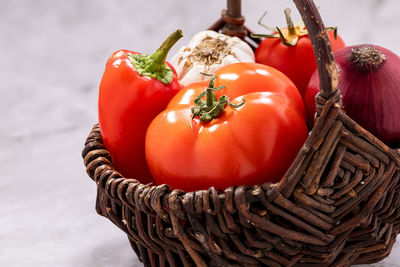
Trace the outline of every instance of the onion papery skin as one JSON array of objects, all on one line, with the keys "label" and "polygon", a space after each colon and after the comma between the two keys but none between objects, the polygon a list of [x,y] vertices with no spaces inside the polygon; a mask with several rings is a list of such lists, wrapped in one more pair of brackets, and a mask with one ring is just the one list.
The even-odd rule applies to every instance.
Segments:
[{"label": "onion papery skin", "polygon": [[[339,76],[338,88],[342,97],[342,108],[346,113],[350,117],[364,128],[369,131],[390,147],[399,147],[400,141],[400,57],[389,50],[377,45],[364,44],[362,45],[349,46],[339,50],[334,53],[334,57],[338,68]],[[313,126],[315,110],[315,96],[319,91],[319,81],[318,72],[316,69],[311,78],[308,87],[305,93],[305,102],[308,122],[311,127]],[[380,58],[376,55],[375,65],[368,61],[364,66],[354,59],[354,51],[359,51],[366,48],[375,48],[384,56]]]}]

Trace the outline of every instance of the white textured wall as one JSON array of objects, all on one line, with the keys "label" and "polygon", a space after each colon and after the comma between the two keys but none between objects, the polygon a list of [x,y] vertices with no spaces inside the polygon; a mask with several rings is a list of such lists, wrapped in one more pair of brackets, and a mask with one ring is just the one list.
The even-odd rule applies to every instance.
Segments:
[{"label": "white textured wall", "polygon": [[[192,35],[213,23],[219,16],[221,9],[225,7],[225,1],[197,0],[145,0],[72,0],[68,1],[34,0],[0,0],[0,228],[0,266],[13,266],[24,267],[33,266],[116,267],[137,266],[137,260],[131,251],[125,235],[105,219],[98,216],[94,211],[95,185],[86,175],[80,154],[85,139],[97,116],[97,90],[107,57],[113,50],[125,48],[147,53],[153,52],[168,34],[178,28],[182,28],[185,36],[176,46],[186,44]],[[348,44],[373,43],[386,47],[399,55],[400,0],[319,0],[318,4],[326,25],[339,26],[339,33]],[[243,0],[243,12],[247,20],[246,24],[256,32],[264,32],[256,22],[265,9],[270,11],[264,22],[273,26],[284,24],[283,7],[294,7],[291,1],[257,0]],[[397,244],[390,258],[374,266],[400,266],[400,249]]]}]

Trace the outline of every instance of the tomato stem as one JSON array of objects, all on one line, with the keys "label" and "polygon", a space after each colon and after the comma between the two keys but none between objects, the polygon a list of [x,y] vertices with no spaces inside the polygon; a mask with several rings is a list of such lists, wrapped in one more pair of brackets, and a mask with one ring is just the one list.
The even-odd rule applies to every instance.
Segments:
[{"label": "tomato stem", "polygon": [[[215,75],[210,75],[212,76],[209,82],[209,86],[206,89],[206,106],[212,108],[214,106],[215,98],[214,91],[213,93],[214,84],[216,77]],[[203,73],[203,75],[211,76],[209,75],[211,74],[207,74]]]},{"label": "tomato stem", "polygon": [[[279,27],[270,27],[262,23],[263,18],[266,16],[267,12],[266,11],[258,21],[258,24],[268,30],[273,32],[270,34],[256,34],[252,33],[249,35],[253,38],[280,38],[283,44],[287,46],[292,46],[296,45],[298,38],[308,34],[307,30],[302,23],[294,24],[291,16],[291,12],[290,8],[285,8],[284,13],[286,18],[287,28],[280,29]],[[337,40],[337,27],[327,27],[325,31],[333,30],[335,39]]]},{"label": "tomato stem", "polygon": [[287,46],[293,46],[295,45],[291,43],[287,41],[287,40],[282,32],[279,27],[276,27],[278,33],[282,43],[283,44]]},{"label": "tomato stem", "polygon": [[284,11],[286,19],[288,31],[289,35],[296,35],[296,30],[293,22],[291,16],[291,12],[290,8],[285,8]]},{"label": "tomato stem", "polygon": [[[225,88],[225,86],[214,87],[214,83],[216,78],[215,74],[208,74],[202,73],[203,75],[212,76],[210,80],[207,88],[195,98],[194,102],[195,106],[191,110],[193,115],[192,118],[193,119],[198,116],[201,122],[205,122],[210,121],[218,117],[224,110],[227,104],[234,108],[238,108],[244,104],[246,100],[244,100],[238,104],[232,104],[229,99],[227,95],[222,96],[217,100],[215,95],[215,91]],[[206,102],[202,99],[206,95]]]},{"label": "tomato stem", "polygon": [[336,41],[337,39],[337,32],[338,28],[336,27],[326,27],[325,29],[326,31],[333,30],[334,32],[334,37]]},{"label": "tomato stem", "polygon": [[258,24],[268,30],[274,32],[275,30],[274,28],[262,23],[262,21],[267,14],[269,12],[267,11],[266,10],[262,16],[258,21]]},{"label": "tomato stem", "polygon": [[213,107],[214,103],[213,97],[213,93],[212,88],[208,87],[207,89],[206,87],[206,106],[209,107]]}]

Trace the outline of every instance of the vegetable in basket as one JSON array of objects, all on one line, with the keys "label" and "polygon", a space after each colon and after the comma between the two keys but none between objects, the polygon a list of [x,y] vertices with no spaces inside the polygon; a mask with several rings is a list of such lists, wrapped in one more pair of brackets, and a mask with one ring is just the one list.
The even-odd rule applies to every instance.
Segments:
[{"label": "vegetable in basket", "polygon": [[[311,76],[317,66],[313,48],[307,30],[302,21],[296,24],[293,23],[290,14],[290,8],[285,9],[285,14],[287,22],[287,28],[281,29],[277,27],[273,29],[274,33],[270,35],[257,34],[253,35],[259,37],[265,37],[263,39],[255,51],[255,57],[257,63],[265,64],[273,67],[279,70],[285,74],[293,81],[303,97]],[[336,34],[336,28],[327,28],[327,33],[333,52],[346,46],[340,36]]]},{"label": "vegetable in basket", "polygon": [[[389,50],[376,45],[366,44],[344,47],[334,53],[335,60],[339,71],[339,77],[338,88],[341,93],[344,111],[354,120],[389,146],[400,146],[400,57]],[[316,70],[311,79],[305,94],[305,101],[308,123],[313,126],[315,110],[315,96],[319,91],[319,80],[318,73]]]},{"label": "vegetable in basket", "polygon": [[144,148],[145,134],[148,126],[155,116],[165,108],[170,100],[181,88],[175,71],[171,65],[165,61],[168,51],[183,35],[181,30],[177,30],[169,36],[153,55],[145,55],[126,50],[120,50],[113,53],[108,59],[100,86],[98,107],[100,131],[104,143],[112,158],[113,166],[126,177],[132,177],[138,179],[143,183],[148,183],[152,181],[151,175],[146,164]]},{"label": "vegetable in basket", "polygon": [[191,40],[188,45],[181,48],[171,59],[171,63],[176,69],[181,84],[185,86],[194,82],[205,80],[207,78],[200,72],[211,73],[215,73],[215,71],[224,66],[229,64],[241,62],[254,62],[255,58],[254,53],[250,46],[245,42],[237,37],[232,37],[213,31],[208,30],[197,33]]},{"label": "vegetable in basket", "polygon": [[216,79],[194,83],[185,87],[172,99],[167,108],[152,121],[146,135],[146,158],[151,172],[157,185],[165,183],[174,188],[190,191],[200,189],[206,189],[212,186],[220,190],[232,185],[251,185],[279,181],[292,162],[309,134],[305,121],[304,105],[300,95],[291,80],[275,69],[261,64],[251,63],[238,63],[225,66],[215,73]]}]

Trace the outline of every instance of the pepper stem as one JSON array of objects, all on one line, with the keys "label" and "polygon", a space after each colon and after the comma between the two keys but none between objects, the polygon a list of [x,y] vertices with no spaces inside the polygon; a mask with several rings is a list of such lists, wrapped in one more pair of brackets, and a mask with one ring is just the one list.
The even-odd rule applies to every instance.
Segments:
[{"label": "pepper stem", "polygon": [[161,45],[156,51],[153,55],[134,54],[128,55],[129,58],[132,64],[140,75],[150,77],[159,80],[165,84],[169,84],[173,78],[173,71],[165,62],[168,53],[174,44],[182,37],[183,37],[182,30],[178,29],[171,34]]},{"label": "pepper stem", "polygon": [[171,34],[170,35],[160,46],[156,51],[154,54],[152,54],[150,58],[154,60],[153,61],[149,68],[159,69],[164,67],[165,61],[170,50],[177,41],[182,37],[183,37],[182,29],[178,29]]}]

